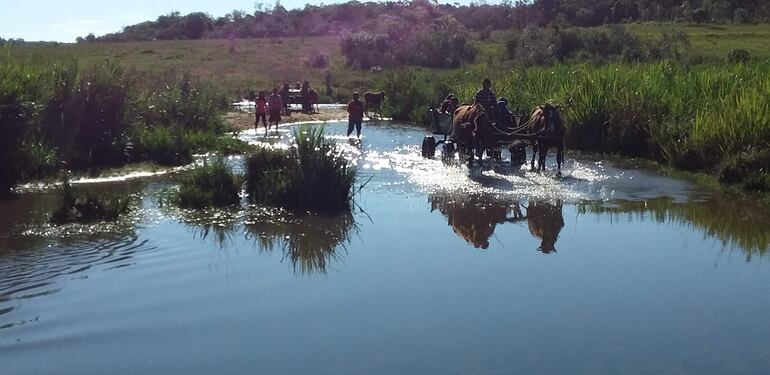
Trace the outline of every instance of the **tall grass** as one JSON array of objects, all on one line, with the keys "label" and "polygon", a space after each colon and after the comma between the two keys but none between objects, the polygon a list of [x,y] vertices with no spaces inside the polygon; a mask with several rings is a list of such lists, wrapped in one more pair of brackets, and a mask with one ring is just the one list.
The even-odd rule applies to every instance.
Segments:
[{"label": "tall grass", "polygon": [[334,142],[324,138],[324,128],[316,126],[301,126],[294,131],[295,145],[288,151],[261,149],[254,154],[247,160],[247,179],[246,188],[252,201],[259,203],[282,207],[297,212],[307,211],[325,213],[339,212],[350,209],[354,192],[354,185],[356,177],[356,171],[340,153]]},{"label": "tall grass", "polygon": [[179,205],[186,208],[204,208],[208,207],[233,205],[239,202],[240,182],[225,163],[223,158],[219,157],[212,162],[207,162],[201,167],[195,169],[188,175],[184,177],[176,197]]},{"label": "tall grass", "polygon": [[7,195],[12,187],[23,177],[24,173],[23,165],[26,158],[26,148],[30,144],[29,139],[30,130],[35,121],[37,112],[35,103],[40,94],[38,82],[40,78],[37,70],[21,64],[9,64],[0,57],[0,195]]},{"label": "tall grass", "polygon": [[153,161],[162,164],[178,165],[190,162],[194,152],[220,151],[224,153],[244,152],[247,148],[245,143],[231,138],[222,117],[222,97],[209,87],[192,81],[186,76],[173,76],[173,83],[167,84],[162,81],[150,87],[136,88],[137,73],[125,70],[110,61],[82,66],[75,60],[46,63],[37,61],[22,63],[10,60],[11,49],[7,49],[4,57],[0,56],[0,164],[0,194],[7,194],[18,181],[38,177],[53,172],[60,166],[76,170],[91,170],[125,165],[130,162]]},{"label": "tall grass", "polygon": [[587,64],[569,64],[546,67],[521,68],[509,71],[488,70],[484,67],[446,74],[434,83],[425,83],[438,87],[445,87],[466,102],[471,101],[483,78],[490,77],[498,95],[509,99],[512,108],[519,106],[525,114],[535,106],[550,100],[563,104],[563,112],[568,128],[566,143],[572,149],[645,157],[669,163],[679,168],[714,171],[728,158],[742,152],[767,149],[770,144],[770,63],[729,64],[683,67],[664,62],[641,64],[618,63],[598,66]]},{"label": "tall grass", "polygon": [[60,157],[74,169],[83,169],[98,166],[115,166],[124,164],[127,160],[126,150],[128,123],[126,117],[126,112],[129,101],[129,84],[130,78],[118,65],[107,62],[82,69],[78,66],[77,62],[52,64],[45,75],[47,95],[40,125],[41,138],[57,149]]}]

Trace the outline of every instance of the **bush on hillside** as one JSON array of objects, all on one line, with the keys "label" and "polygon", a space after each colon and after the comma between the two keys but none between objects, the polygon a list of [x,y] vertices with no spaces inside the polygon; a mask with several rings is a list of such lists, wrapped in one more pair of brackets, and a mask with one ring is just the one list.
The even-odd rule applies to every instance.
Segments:
[{"label": "bush on hillside", "polygon": [[341,42],[342,53],[346,58],[348,65],[364,69],[369,69],[376,66],[387,67],[397,67],[407,65],[415,65],[436,68],[453,68],[474,60],[476,53],[469,30],[449,14],[426,24],[412,23],[398,17],[385,17],[378,19],[375,27],[346,35]]},{"label": "bush on hillside", "polygon": [[731,49],[728,53],[728,61],[732,63],[744,63],[750,61],[750,52],[745,49]]}]

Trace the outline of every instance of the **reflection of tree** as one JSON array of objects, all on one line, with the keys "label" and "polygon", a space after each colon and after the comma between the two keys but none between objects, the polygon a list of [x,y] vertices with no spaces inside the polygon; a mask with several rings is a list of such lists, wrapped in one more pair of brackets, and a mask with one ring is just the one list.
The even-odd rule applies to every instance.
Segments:
[{"label": "reflection of tree", "polygon": [[521,204],[484,196],[456,196],[434,195],[429,197],[432,210],[438,210],[448,218],[448,223],[458,235],[477,248],[486,249],[497,225],[509,222],[528,222],[529,229],[533,236],[541,239],[541,245],[539,249],[545,253],[555,252],[555,243],[564,224],[562,213],[562,205],[560,201],[555,204],[542,201],[530,201],[526,210],[526,215],[522,214]]},{"label": "reflection of tree", "polygon": [[683,203],[674,202],[671,198],[658,198],[641,201],[615,201],[610,204],[605,204],[601,202],[591,202],[578,205],[578,211],[583,214],[609,215],[613,218],[624,216],[641,221],[654,219],[659,222],[670,221],[677,222],[702,230],[709,236],[716,237],[721,241],[723,246],[736,246],[745,251],[747,261],[751,260],[752,254],[762,256],[770,246],[770,229],[766,226],[770,219],[770,210],[755,201],[733,197],[717,197],[702,201],[694,201]]},{"label": "reflection of tree", "polygon": [[327,267],[332,260],[339,261],[340,256],[336,249],[340,246],[344,247],[349,242],[351,231],[358,229],[352,213],[348,212],[334,217],[314,215],[295,216],[291,215],[266,217],[259,215],[253,215],[246,220],[245,229],[247,236],[255,239],[260,248],[267,251],[282,250],[285,259],[289,259],[295,271],[299,270],[302,274],[325,273]]}]

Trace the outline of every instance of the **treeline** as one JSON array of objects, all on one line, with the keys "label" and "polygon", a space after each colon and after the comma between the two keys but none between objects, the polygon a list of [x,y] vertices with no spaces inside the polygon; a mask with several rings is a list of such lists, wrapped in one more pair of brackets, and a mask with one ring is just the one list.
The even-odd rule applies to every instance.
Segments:
[{"label": "treeline", "polygon": [[137,87],[135,75],[110,62],[88,67],[81,66],[75,61],[47,64],[32,64],[16,63],[0,57],[0,180],[0,196],[8,194],[13,186],[20,181],[55,175],[61,169],[90,171],[108,167],[116,167],[135,162],[149,161],[165,165],[177,165],[190,162],[194,152],[212,150],[228,152],[241,150],[246,146],[224,135],[228,130],[221,117],[224,99],[204,87],[198,86],[185,76],[159,80],[156,87]]},{"label": "treeline", "polygon": [[434,3],[428,0],[415,0],[396,2],[351,2],[318,6],[309,4],[301,9],[286,9],[278,1],[272,9],[258,3],[253,13],[237,10],[220,17],[215,17],[199,12],[183,15],[178,12],[160,16],[154,21],[148,21],[125,27],[122,31],[102,36],[88,35],[77,40],[82,41],[141,41],[152,40],[245,38],[341,35],[383,27],[379,23],[390,23],[394,18],[407,23],[408,27],[399,31],[405,34],[450,15],[467,29],[478,32],[488,32],[492,30],[523,29],[530,25],[543,27],[555,22],[578,26],[595,26],[604,24],[637,21],[728,22],[766,22],[770,16],[770,4],[763,0],[561,0],[505,1],[500,4],[475,3],[467,6]]},{"label": "treeline", "polygon": [[[664,30],[658,39],[643,40],[637,35],[631,32],[623,24],[614,24],[606,26],[589,28],[575,27],[560,28],[556,26],[544,28],[532,25],[519,32],[512,32],[506,35],[505,47],[506,57],[526,66],[545,65],[567,61],[590,61],[596,63],[604,63],[616,61],[633,62],[655,61],[665,59],[686,63],[696,62],[700,55],[690,53],[689,49],[690,45],[688,35],[677,29]],[[735,49],[734,56],[728,58],[742,63],[751,57],[747,50]]]}]

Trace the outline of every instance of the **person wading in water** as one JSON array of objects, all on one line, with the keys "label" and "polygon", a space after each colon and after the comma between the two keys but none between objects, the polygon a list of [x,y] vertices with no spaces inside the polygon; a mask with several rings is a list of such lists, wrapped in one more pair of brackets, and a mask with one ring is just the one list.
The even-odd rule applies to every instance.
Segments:
[{"label": "person wading in water", "polygon": [[272,95],[268,98],[269,123],[266,132],[274,123],[277,131],[278,127],[281,120],[281,112],[283,109],[283,100],[278,93],[278,88],[274,88]]},{"label": "person wading in water", "polygon": [[268,103],[265,95],[266,95],[265,91],[259,91],[257,98],[255,100],[255,112],[256,116],[255,125],[255,130],[258,130],[259,122],[261,118],[267,134],[268,129],[267,114]]},{"label": "person wading in water", "polygon": [[349,115],[349,124],[347,134],[348,138],[350,136],[355,126],[357,132],[357,138],[361,139],[360,138],[363,118],[365,108],[363,103],[359,99],[359,92],[354,92],[352,96],[353,99],[349,102],[347,107],[347,111]]}]

